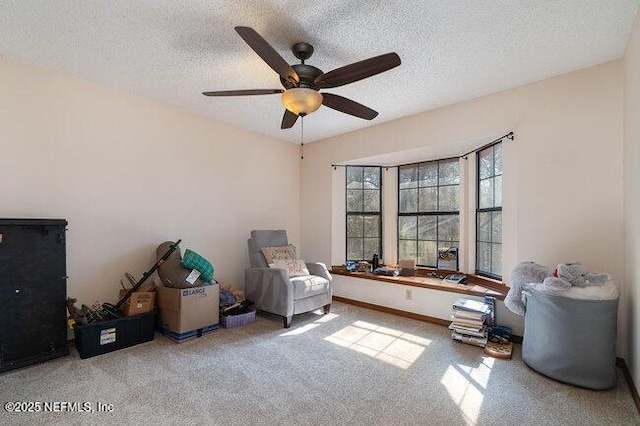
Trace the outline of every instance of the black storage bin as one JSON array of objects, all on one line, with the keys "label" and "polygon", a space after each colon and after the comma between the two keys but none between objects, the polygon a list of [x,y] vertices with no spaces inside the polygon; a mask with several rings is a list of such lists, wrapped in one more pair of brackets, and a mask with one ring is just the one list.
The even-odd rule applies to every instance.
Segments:
[{"label": "black storage bin", "polygon": [[88,358],[132,346],[141,343],[153,340],[154,334],[155,312],[150,312],[137,315],[129,316],[87,325],[75,325],[74,331],[75,335],[75,345],[82,359]]},{"label": "black storage bin", "polygon": [[0,219],[0,372],[9,370],[69,354],[67,343],[66,280],[66,247],[65,236],[67,221],[60,219]]}]

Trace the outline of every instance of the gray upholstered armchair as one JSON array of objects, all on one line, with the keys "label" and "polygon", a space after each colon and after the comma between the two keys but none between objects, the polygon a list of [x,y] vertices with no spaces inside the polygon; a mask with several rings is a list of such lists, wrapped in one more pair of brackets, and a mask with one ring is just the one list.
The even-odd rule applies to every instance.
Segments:
[{"label": "gray upholstered armchair", "polygon": [[250,268],[245,270],[245,288],[246,298],[255,304],[256,309],[279,315],[284,317],[284,327],[290,327],[293,315],[307,312],[322,308],[325,314],[329,312],[332,298],[332,277],[323,263],[305,263],[310,275],[290,277],[286,269],[270,268],[262,251],[262,247],[283,247],[288,245],[286,230],[253,230],[248,241],[248,248],[250,264]]}]

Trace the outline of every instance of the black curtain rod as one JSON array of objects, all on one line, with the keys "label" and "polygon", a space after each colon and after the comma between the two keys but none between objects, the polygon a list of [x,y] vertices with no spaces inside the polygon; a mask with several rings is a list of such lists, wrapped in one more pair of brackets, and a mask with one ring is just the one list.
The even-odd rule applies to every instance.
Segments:
[{"label": "black curtain rod", "polygon": [[[476,148],[468,152],[457,157],[450,157],[453,158],[461,158],[468,159],[468,155],[484,149],[492,145],[501,141],[506,138],[506,139],[515,140],[514,132],[512,131],[478,148]],[[378,165],[357,165],[357,167],[378,167],[385,168],[386,171],[393,167],[397,167],[398,166]],[[347,167],[348,165],[335,164],[331,164],[331,166],[334,170],[338,167]],[[412,162],[407,164],[413,164]]]},{"label": "black curtain rod", "polygon": [[345,167],[345,168],[349,166],[358,167],[378,167],[383,168],[386,170],[396,166],[380,165],[349,165],[335,164],[331,164],[331,167],[335,170],[339,167]]},{"label": "black curtain rod", "polygon": [[506,138],[511,140],[513,141],[515,137],[513,131],[510,132],[482,146],[478,148],[472,150],[460,156],[460,158],[468,159],[468,155],[477,152],[486,148],[492,145],[501,141]]}]

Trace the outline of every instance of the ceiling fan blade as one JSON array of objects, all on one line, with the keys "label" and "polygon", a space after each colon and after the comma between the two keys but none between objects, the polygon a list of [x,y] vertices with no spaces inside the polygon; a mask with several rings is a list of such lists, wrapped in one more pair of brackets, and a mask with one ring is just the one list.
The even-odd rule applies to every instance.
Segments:
[{"label": "ceiling fan blade", "polygon": [[315,79],[315,83],[318,88],[333,88],[361,80],[386,71],[398,66],[401,64],[400,57],[394,52],[371,58],[348,65],[338,68],[321,75]]},{"label": "ceiling fan blade", "polygon": [[285,80],[291,81],[297,83],[299,82],[299,77],[295,71],[270,44],[253,29],[249,27],[238,26],[234,29],[248,45],[275,71]]},{"label": "ceiling fan blade", "polygon": [[295,114],[290,111],[285,109],[285,113],[284,113],[281,125],[281,129],[288,129],[292,127],[293,127],[299,116]]},{"label": "ceiling fan blade", "polygon": [[237,90],[219,91],[215,91],[203,92],[203,95],[208,96],[239,96],[256,95],[279,94],[283,92],[283,89],[250,89],[246,90]]},{"label": "ceiling fan blade", "polygon": [[323,105],[341,112],[352,115],[356,117],[368,120],[371,120],[377,116],[378,112],[354,101],[341,96],[329,93],[322,93],[323,99]]}]

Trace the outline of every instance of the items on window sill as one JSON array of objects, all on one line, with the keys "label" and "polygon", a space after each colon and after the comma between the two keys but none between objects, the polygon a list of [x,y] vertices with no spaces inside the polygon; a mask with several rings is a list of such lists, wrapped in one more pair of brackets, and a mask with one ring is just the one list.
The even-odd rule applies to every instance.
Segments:
[{"label": "items on window sill", "polygon": [[462,274],[450,274],[443,278],[444,283],[459,284],[466,284],[467,282],[466,276]]},{"label": "items on window sill", "polygon": [[373,272],[375,275],[390,276],[395,277],[399,275],[400,271],[396,268],[394,268],[386,266],[382,266],[382,267],[375,268]]},{"label": "items on window sill", "polygon": [[446,277],[442,275],[439,275],[437,272],[433,271],[426,274],[426,277],[432,278],[443,279]]},{"label": "items on window sill", "polygon": [[400,275],[405,276],[415,276],[416,274],[416,260],[414,259],[403,259],[399,261]]},{"label": "items on window sill", "polygon": [[371,266],[371,264],[367,261],[358,261],[356,267],[356,272],[360,272],[369,273],[372,271]]},{"label": "items on window sill", "polygon": [[458,270],[458,247],[446,247],[438,250],[437,269],[454,270]]},{"label": "items on window sill", "polygon": [[380,265],[379,264],[379,256],[376,254],[374,254],[372,260],[372,269],[375,273],[375,269],[376,271]]}]

